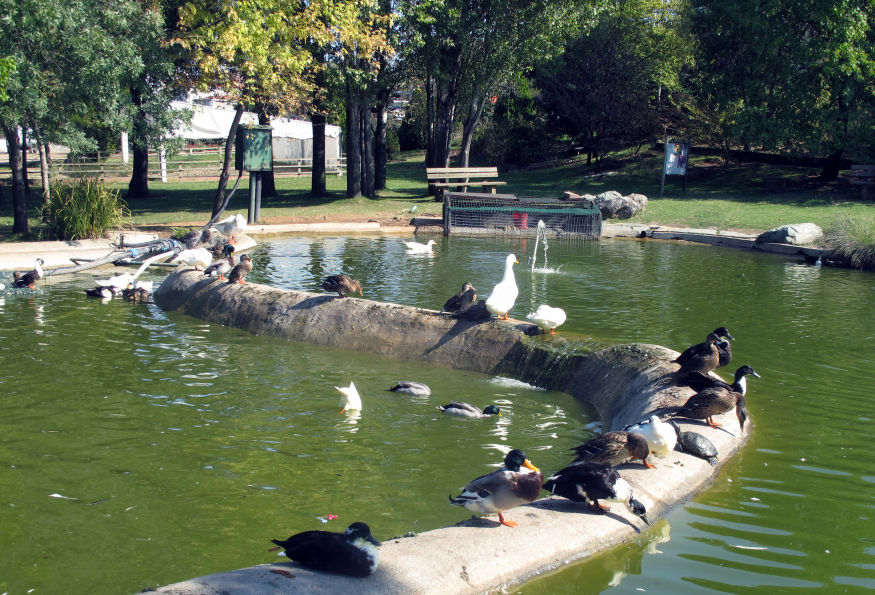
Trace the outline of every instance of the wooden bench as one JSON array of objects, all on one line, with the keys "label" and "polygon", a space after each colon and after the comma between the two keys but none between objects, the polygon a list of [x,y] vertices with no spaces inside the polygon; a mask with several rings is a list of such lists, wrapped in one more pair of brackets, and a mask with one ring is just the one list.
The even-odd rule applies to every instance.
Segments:
[{"label": "wooden bench", "polygon": [[852,165],[850,175],[852,178],[850,181],[851,184],[862,186],[862,201],[867,201],[867,187],[871,185],[875,184],[875,165]]},{"label": "wooden bench", "polygon": [[455,188],[461,192],[466,192],[468,186],[480,186],[483,193],[496,193],[496,186],[507,184],[506,182],[489,180],[486,178],[497,178],[499,174],[496,167],[469,167],[465,168],[426,168],[429,187],[437,190],[435,197],[436,201],[443,202],[443,192],[449,188]]}]

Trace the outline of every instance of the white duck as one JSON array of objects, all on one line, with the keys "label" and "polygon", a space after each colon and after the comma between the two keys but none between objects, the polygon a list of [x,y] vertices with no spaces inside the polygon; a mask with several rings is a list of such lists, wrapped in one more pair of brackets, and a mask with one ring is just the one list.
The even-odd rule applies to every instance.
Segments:
[{"label": "white duck", "polygon": [[425,244],[420,243],[416,242],[409,242],[405,241],[403,242],[406,246],[408,251],[412,253],[432,253],[432,247],[436,242],[432,239]]},{"label": "white duck", "polygon": [[671,424],[661,421],[656,415],[652,415],[648,420],[623,427],[622,430],[632,433],[636,433],[644,436],[646,440],[651,453],[657,456],[666,456],[669,452],[673,451],[677,443],[677,434]]},{"label": "white duck", "polygon": [[171,263],[179,263],[183,265],[193,266],[197,270],[207,269],[213,261],[212,255],[206,248],[196,248],[182,251],[169,261]]},{"label": "white duck", "polygon": [[555,328],[566,322],[566,314],[564,310],[560,308],[542,304],[537,311],[528,315],[527,319],[533,321],[544,333],[548,328],[551,334],[555,334]]},{"label": "white duck", "polygon": [[108,287],[121,289],[126,288],[133,284],[135,278],[130,272],[125,272],[105,280],[96,280],[96,285],[103,287]]},{"label": "white duck", "polygon": [[237,232],[244,230],[247,226],[247,221],[239,212],[238,214],[222,220],[215,223],[212,227],[224,235],[229,238],[229,243],[234,244],[233,235]]},{"label": "white duck", "polygon": [[343,409],[338,413],[343,413],[347,411],[358,411],[362,409],[362,403],[358,392],[352,381],[348,387],[334,387],[343,394],[340,403]]},{"label": "white duck", "polygon": [[502,281],[494,287],[492,294],[488,297],[485,303],[487,309],[490,313],[494,314],[501,320],[508,320],[508,312],[513,306],[518,295],[518,289],[516,284],[512,266],[518,262],[514,254],[509,254],[506,259],[505,269]]}]

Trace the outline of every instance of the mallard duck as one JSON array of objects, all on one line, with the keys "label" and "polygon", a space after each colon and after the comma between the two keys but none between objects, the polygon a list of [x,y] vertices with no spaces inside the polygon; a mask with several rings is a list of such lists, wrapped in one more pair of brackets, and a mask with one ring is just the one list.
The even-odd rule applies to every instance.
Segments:
[{"label": "mallard duck", "polygon": [[179,238],[179,241],[185,245],[189,249],[195,249],[210,242],[212,238],[213,229],[210,227],[198,230],[192,230]]},{"label": "mallard duck", "polygon": [[144,287],[138,287],[134,288],[122,288],[122,294],[123,298],[129,301],[138,302],[148,302],[150,293],[148,289]]},{"label": "mallard duck", "polygon": [[514,254],[510,254],[506,258],[504,275],[501,282],[495,286],[492,293],[486,300],[486,307],[491,313],[496,315],[499,320],[507,320],[509,311],[513,306],[518,295],[518,289],[516,284],[512,266],[518,263]]},{"label": "mallard duck", "polygon": [[446,302],[441,311],[443,313],[457,312],[471,306],[476,300],[477,295],[476,290],[470,282],[464,283],[461,291],[457,293]]},{"label": "mallard duck", "polygon": [[631,487],[611,465],[589,462],[567,467],[549,477],[543,486],[544,490],[576,502],[585,502],[593,510],[601,514],[611,510],[607,507],[599,504],[599,500],[623,503],[632,514],[641,518],[646,524],[650,525],[645,506],[633,497],[633,491]]},{"label": "mallard duck", "polygon": [[[731,348],[729,341],[734,339],[726,327],[719,327],[711,333],[718,336],[719,340],[714,343],[719,352],[719,361],[717,367],[722,367],[730,363],[732,357]],[[701,353],[706,352],[706,343],[699,343],[688,348],[683,352],[673,361],[681,365],[682,369],[688,360]]]},{"label": "mallard duck", "polygon": [[682,452],[687,452],[693,455],[706,460],[713,466],[717,466],[717,459],[718,453],[717,449],[712,442],[700,434],[694,432],[682,431],[679,425],[673,420],[668,422],[675,430],[677,439],[677,443]]},{"label": "mallard duck", "polygon": [[566,321],[566,314],[564,310],[560,308],[542,304],[537,311],[528,315],[527,319],[532,321],[544,332],[549,329],[551,335],[556,333],[554,329],[562,324]]},{"label": "mallard duck", "polygon": [[237,215],[226,218],[213,224],[213,228],[227,237],[230,244],[234,244],[234,234],[243,230],[247,227],[247,221],[239,212]]},{"label": "mallard duck", "polygon": [[437,409],[447,414],[463,417],[474,418],[487,418],[494,415],[502,416],[499,409],[496,405],[490,405],[482,410],[465,402],[453,401],[449,405],[437,406]]},{"label": "mallard duck", "polygon": [[245,278],[251,271],[253,266],[251,258],[245,254],[241,256],[240,261],[231,271],[228,277],[228,284],[237,283],[241,284],[245,283]]},{"label": "mallard duck", "polygon": [[679,372],[700,372],[703,374],[707,374],[718,367],[720,358],[719,349],[713,344],[722,338],[718,335],[711,332],[707,337],[705,342],[692,346],[686,350],[672,362],[680,364]]},{"label": "mallard duck", "polygon": [[608,464],[614,466],[636,459],[640,460],[645,467],[651,469],[656,468],[645,460],[650,453],[647,441],[641,434],[631,433],[627,431],[620,430],[602,434],[572,449],[577,453],[572,465],[588,462]]},{"label": "mallard duck", "polygon": [[480,299],[478,302],[450,315],[453,318],[472,320],[480,320],[491,319],[491,314],[486,306],[485,300]]},{"label": "mallard duck", "polygon": [[311,569],[359,577],[367,577],[375,571],[379,563],[378,547],[382,544],[372,536],[368,525],[362,522],[357,522],[350,525],[343,534],[324,531],[308,531],[296,534],[283,541],[270,540],[275,544],[283,548],[287,557]]},{"label": "mallard duck", "polygon": [[93,289],[85,289],[84,291],[87,296],[92,297],[96,297],[104,299],[113,297],[114,293],[111,288],[107,287],[98,287]]},{"label": "mallard duck", "polygon": [[16,288],[25,287],[32,289],[34,289],[34,284],[43,277],[44,272],[41,266],[45,261],[41,258],[37,258],[35,262],[35,267],[33,270],[26,273],[16,280],[14,285]]},{"label": "mallard duck", "polygon": [[328,276],[319,286],[328,291],[333,292],[337,292],[341,298],[345,298],[347,294],[352,294],[357,292],[363,297],[362,287],[359,281],[352,278],[344,274]]},{"label": "mallard duck", "polygon": [[235,247],[229,244],[226,244],[223,249],[222,253],[224,257],[211,264],[204,272],[204,276],[211,277],[217,277],[221,280],[225,279],[224,275],[231,271],[232,268],[236,265],[233,254]]},{"label": "mallard duck", "polygon": [[511,527],[517,526],[518,523],[504,519],[502,512],[520,505],[532,502],[539,496],[544,476],[527,458],[523,451],[515,449],[506,454],[504,467],[486,475],[476,478],[467,485],[462,493],[454,499],[451,495],[449,499],[452,505],[463,506],[474,513],[481,514],[497,513],[501,524]]},{"label": "mallard duck", "polygon": [[621,430],[642,435],[646,440],[651,453],[657,456],[665,456],[675,448],[677,441],[677,436],[673,427],[669,424],[661,420],[655,415],[651,415],[649,419],[632,425],[627,425]]},{"label": "mallard duck", "polygon": [[196,248],[182,251],[171,259],[169,263],[178,263],[184,265],[192,266],[197,270],[205,269],[210,266],[213,258],[211,253],[206,248]]},{"label": "mallard duck", "polygon": [[402,393],[418,396],[427,396],[431,394],[431,390],[427,385],[418,382],[404,381],[397,381],[395,386],[386,390],[391,392]]},{"label": "mallard duck", "polygon": [[348,387],[334,387],[342,393],[340,404],[342,408],[339,413],[343,413],[347,411],[358,411],[362,409],[362,402],[359,394],[353,382],[352,381]]},{"label": "mallard duck", "polygon": [[746,376],[761,377],[749,366],[745,365],[736,370],[734,383],[730,385],[723,381],[701,374],[701,378],[694,380],[695,374],[688,375],[690,379],[689,385],[694,388],[703,387],[684,404],[677,412],[670,414],[670,417],[683,417],[704,420],[710,427],[715,428],[721,425],[713,421],[713,416],[727,412],[735,408],[741,430],[748,416],[746,409]]},{"label": "mallard duck", "polygon": [[407,248],[408,251],[414,253],[432,253],[432,247],[436,242],[432,239],[425,244],[420,243],[416,242],[409,242],[405,241],[403,242]]}]

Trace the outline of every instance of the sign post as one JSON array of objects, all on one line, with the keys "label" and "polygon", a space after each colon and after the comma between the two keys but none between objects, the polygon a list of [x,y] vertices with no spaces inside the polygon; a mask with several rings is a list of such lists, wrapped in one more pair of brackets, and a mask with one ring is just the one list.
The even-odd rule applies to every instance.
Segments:
[{"label": "sign post", "polygon": [[679,175],[683,176],[683,190],[686,191],[687,187],[687,169],[689,154],[689,143],[676,141],[674,142],[669,142],[669,137],[666,135],[664,146],[664,157],[660,195],[664,194],[665,179],[666,175]]}]

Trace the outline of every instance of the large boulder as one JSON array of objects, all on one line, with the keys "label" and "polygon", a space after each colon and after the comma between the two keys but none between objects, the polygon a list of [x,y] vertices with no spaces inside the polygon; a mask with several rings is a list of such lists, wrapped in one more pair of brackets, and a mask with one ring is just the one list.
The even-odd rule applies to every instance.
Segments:
[{"label": "large boulder", "polygon": [[614,218],[627,219],[646,209],[647,200],[646,196],[639,194],[634,194],[624,197],[619,192],[613,191],[608,191],[594,197],[593,201],[596,207],[600,210],[603,219],[610,219]]},{"label": "large boulder", "polygon": [[764,232],[757,237],[756,243],[775,243],[797,245],[806,245],[811,244],[823,237],[823,232],[821,228],[815,224],[811,223],[794,224],[784,225]]}]

